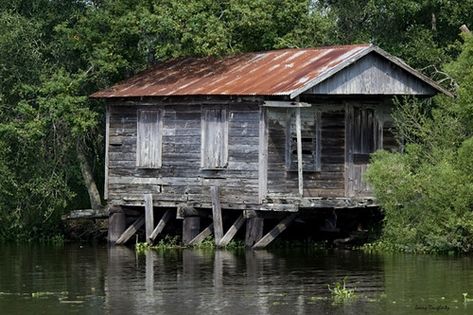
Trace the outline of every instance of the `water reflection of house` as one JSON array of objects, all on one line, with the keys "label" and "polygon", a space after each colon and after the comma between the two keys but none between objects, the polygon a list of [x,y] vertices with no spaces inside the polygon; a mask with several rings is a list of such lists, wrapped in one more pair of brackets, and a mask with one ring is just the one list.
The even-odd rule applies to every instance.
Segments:
[{"label": "water reflection of house", "polygon": [[[184,241],[188,243],[201,232],[200,218],[208,216],[212,208],[214,225],[204,231],[204,236],[213,231],[217,242],[224,245],[246,221],[248,245],[265,246],[300,213],[319,208],[369,207],[376,204],[369,187],[363,180],[370,153],[378,149],[396,150],[396,143],[393,137],[391,113],[393,96],[431,97],[439,92],[448,93],[432,81],[393,56],[373,45],[354,45],[306,49],[290,49],[244,54],[223,58],[190,58],[164,62],[108,89],[94,93],[92,97],[106,99],[107,115],[105,197],[114,207],[110,220],[112,242],[122,235],[118,243],[126,241],[140,225],[146,225],[147,237],[153,239],[176,212],[184,221]],[[125,214],[119,207],[128,206],[146,206],[159,214],[167,211],[156,231],[152,211],[147,211],[147,219],[139,218],[131,230],[124,234]],[[275,213],[284,218],[276,230],[261,239],[264,214]],[[241,214],[225,238],[222,226],[220,208],[227,214]]]}]

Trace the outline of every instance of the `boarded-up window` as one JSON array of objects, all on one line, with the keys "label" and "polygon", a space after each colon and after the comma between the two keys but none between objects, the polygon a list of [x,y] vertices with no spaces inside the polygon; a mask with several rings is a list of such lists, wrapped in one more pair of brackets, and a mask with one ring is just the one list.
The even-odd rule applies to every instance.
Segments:
[{"label": "boarded-up window", "polygon": [[375,114],[373,109],[365,108],[359,108],[355,107],[354,110],[353,150],[354,156],[354,162],[363,163],[367,163],[369,160],[369,154],[374,152],[376,149],[376,140],[375,136],[376,132],[376,127]]},{"label": "boarded-up window", "polygon": [[225,108],[203,108],[202,113],[202,157],[201,166],[204,168],[223,168],[227,166],[228,154],[228,131],[227,112]]},{"label": "boarded-up window", "polygon": [[162,142],[162,114],[161,110],[139,110],[137,113],[137,166],[141,168],[161,168]]},{"label": "boarded-up window", "polygon": [[[321,113],[312,109],[305,110],[301,110],[301,131],[302,153],[303,170],[308,171],[320,171],[321,167]],[[294,171],[298,169],[297,165],[298,161],[297,154],[297,135],[295,119],[295,115],[290,114],[288,124],[289,126],[287,140],[287,166],[289,170]]]}]

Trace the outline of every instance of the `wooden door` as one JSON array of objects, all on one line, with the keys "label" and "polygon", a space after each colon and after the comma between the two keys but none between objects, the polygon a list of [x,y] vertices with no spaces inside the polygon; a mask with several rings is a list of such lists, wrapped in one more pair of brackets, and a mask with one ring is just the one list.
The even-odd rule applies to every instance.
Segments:
[{"label": "wooden door", "polygon": [[346,114],[346,192],[348,197],[366,197],[372,195],[372,191],[364,178],[364,174],[367,168],[369,162],[370,154],[379,148],[378,141],[380,138],[379,132],[382,132],[374,107],[353,105],[347,105]]}]

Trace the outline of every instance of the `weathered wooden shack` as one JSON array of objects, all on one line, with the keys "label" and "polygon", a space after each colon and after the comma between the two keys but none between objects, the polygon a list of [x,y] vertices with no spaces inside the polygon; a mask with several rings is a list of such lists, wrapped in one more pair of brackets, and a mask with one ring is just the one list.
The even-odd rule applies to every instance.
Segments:
[{"label": "weathered wooden shack", "polygon": [[[393,136],[391,113],[394,96],[430,97],[438,93],[448,93],[434,82],[376,46],[370,44],[303,49],[290,49],[244,54],[222,58],[187,58],[162,63],[108,89],[94,93],[92,97],[106,99],[106,148],[105,197],[111,205],[109,241],[123,243],[142,225],[146,225],[147,241],[153,241],[172,217],[183,217],[183,237],[185,243],[194,243],[213,232],[218,244],[225,245],[246,221],[246,241],[248,246],[265,247],[300,213],[319,209],[376,206],[376,201],[363,178],[371,153],[378,149],[397,150],[398,146]],[[146,211],[125,232],[123,206],[146,207]],[[263,238],[263,218],[269,213],[282,216],[281,222]],[[222,217],[229,211],[242,213],[227,232],[223,232]],[[201,232],[199,218],[210,214],[214,223]],[[155,227],[153,216],[165,212]]]}]

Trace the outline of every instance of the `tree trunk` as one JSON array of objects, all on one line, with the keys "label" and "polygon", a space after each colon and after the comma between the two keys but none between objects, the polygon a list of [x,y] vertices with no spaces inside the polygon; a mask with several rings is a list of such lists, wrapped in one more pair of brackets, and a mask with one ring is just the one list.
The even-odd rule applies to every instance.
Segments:
[{"label": "tree trunk", "polygon": [[95,210],[102,208],[101,198],[94,179],[93,176],[92,171],[85,155],[81,148],[78,145],[77,150],[78,158],[83,179],[88,191],[89,196],[90,200],[91,208]]}]

